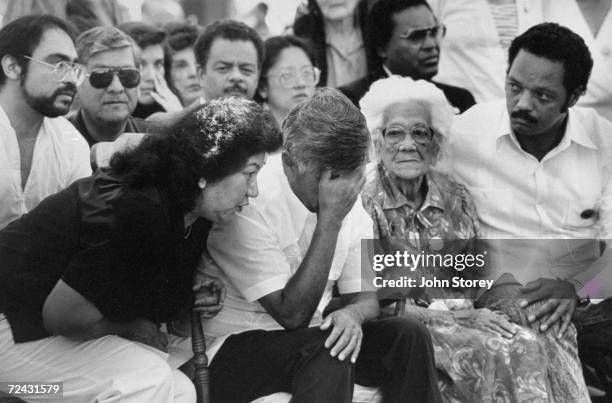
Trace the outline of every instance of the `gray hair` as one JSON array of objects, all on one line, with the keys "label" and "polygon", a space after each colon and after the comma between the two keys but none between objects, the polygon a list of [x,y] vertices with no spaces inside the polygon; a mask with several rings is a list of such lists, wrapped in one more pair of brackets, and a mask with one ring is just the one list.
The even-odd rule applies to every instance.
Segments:
[{"label": "gray hair", "polygon": [[350,172],[364,164],[367,160],[370,137],[364,117],[357,107],[339,91],[331,88],[320,88],[307,100],[295,106],[287,115],[282,125],[282,131],[285,138],[284,149],[288,152],[303,166],[307,166],[322,170],[328,168],[338,172]]},{"label": "gray hair", "polygon": [[137,67],[139,63],[136,53],[136,45],[132,38],[122,31],[114,27],[106,26],[98,26],[90,29],[82,33],[76,40],[76,49],[78,57],[80,63],[86,65],[89,59],[94,55],[101,52],[127,47],[131,48],[134,55],[134,61]]},{"label": "gray hair", "polygon": [[383,114],[390,106],[407,102],[415,102],[423,106],[429,111],[431,118],[431,127],[434,132],[434,139],[439,150],[443,148],[443,144],[447,138],[454,115],[453,110],[443,92],[430,82],[423,80],[415,81],[409,77],[393,76],[373,82],[369,90],[360,101],[361,110],[366,119],[375,144],[379,144],[382,139]]}]

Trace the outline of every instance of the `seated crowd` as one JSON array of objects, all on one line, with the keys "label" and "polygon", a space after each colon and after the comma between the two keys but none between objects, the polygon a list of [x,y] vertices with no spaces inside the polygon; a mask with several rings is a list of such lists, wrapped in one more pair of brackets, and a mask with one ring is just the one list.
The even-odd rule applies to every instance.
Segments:
[{"label": "seated crowd", "polygon": [[[441,2],[420,0],[307,0],[298,8],[292,34],[263,38],[250,26],[234,20],[217,21],[203,27],[181,22],[158,27],[141,21],[95,26],[77,34],[73,25],[51,14],[31,14],[13,20],[0,29],[0,382],[0,401],[10,395],[27,401],[38,396],[8,390],[2,385],[62,382],[60,402],[196,402],[190,318],[200,316],[209,361],[211,402],[527,402],[586,402],[612,398],[612,259],[612,120],[612,104],[601,84],[603,59],[591,42],[612,26],[611,0],[600,22],[591,18],[598,12],[581,4],[578,11],[589,23],[589,38],[553,21],[561,19],[559,9],[544,0],[532,2],[539,18],[522,24],[517,1],[489,1],[479,13],[488,15],[496,42],[456,57],[452,45],[464,39],[444,24],[463,12]],[[477,76],[477,68],[451,81],[483,60],[483,51],[506,56],[505,73]],[[503,96],[485,98],[499,83],[503,82]],[[447,65],[459,59],[454,76]]]}]

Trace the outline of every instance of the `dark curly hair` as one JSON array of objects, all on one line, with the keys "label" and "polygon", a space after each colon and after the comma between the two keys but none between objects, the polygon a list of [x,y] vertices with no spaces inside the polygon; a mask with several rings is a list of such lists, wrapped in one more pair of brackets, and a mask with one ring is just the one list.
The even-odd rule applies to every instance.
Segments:
[{"label": "dark curly hair", "polygon": [[218,38],[222,38],[231,41],[249,41],[253,43],[257,53],[257,58],[258,68],[260,68],[264,57],[264,48],[262,39],[255,30],[244,23],[233,20],[219,20],[205,27],[203,32],[199,36],[196,41],[194,48],[197,63],[204,69],[214,40]]},{"label": "dark curly hair", "polygon": [[536,25],[514,39],[509,47],[508,66],[508,73],[515,58],[521,49],[540,57],[562,63],[564,67],[564,75],[563,84],[569,97],[575,90],[580,88],[582,92],[586,91],[587,84],[592,70],[593,62],[589,49],[581,37],[569,29],[556,23],[547,22]]},{"label": "dark curly hair", "polygon": [[271,152],[281,147],[282,139],[280,132],[275,128],[273,117],[256,103],[248,100],[231,97],[214,100],[180,115],[163,133],[147,135],[138,147],[113,156],[110,163],[111,171],[121,177],[126,187],[134,189],[142,189],[153,186],[166,193],[176,208],[185,213],[192,210],[200,190],[197,184],[202,177],[208,182],[214,183],[242,169],[249,157],[262,152]]}]

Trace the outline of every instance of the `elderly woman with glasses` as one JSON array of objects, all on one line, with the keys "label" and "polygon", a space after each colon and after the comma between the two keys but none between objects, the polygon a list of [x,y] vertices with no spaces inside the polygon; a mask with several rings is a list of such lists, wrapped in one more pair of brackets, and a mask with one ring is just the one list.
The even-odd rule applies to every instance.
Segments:
[{"label": "elderly woman with glasses", "polygon": [[409,270],[403,270],[397,265],[381,271],[380,286],[390,286],[411,277],[414,288],[380,288],[380,299],[410,296],[403,314],[421,321],[428,326],[432,337],[443,399],[450,402],[502,401],[589,401],[576,351],[571,343],[557,340],[553,334],[540,333],[534,328],[528,327],[517,312],[516,305],[505,300],[504,292],[517,289],[509,275],[502,275],[488,292],[486,287],[470,287],[467,282],[486,278],[486,252],[478,250],[479,225],[475,206],[466,188],[435,168],[436,163],[442,154],[454,113],[442,92],[429,82],[395,76],[375,82],[359,103],[373,137],[375,156],[367,171],[362,197],[366,209],[373,218],[375,237],[379,239],[377,247],[387,254],[406,253],[424,259]]},{"label": "elderly woman with glasses", "polygon": [[308,98],[313,94],[320,77],[320,71],[315,65],[315,56],[308,43],[304,40],[295,36],[288,35],[272,37],[264,41],[265,57],[263,61],[260,77],[255,99],[265,104],[274,117],[279,129],[285,116],[294,106]]}]

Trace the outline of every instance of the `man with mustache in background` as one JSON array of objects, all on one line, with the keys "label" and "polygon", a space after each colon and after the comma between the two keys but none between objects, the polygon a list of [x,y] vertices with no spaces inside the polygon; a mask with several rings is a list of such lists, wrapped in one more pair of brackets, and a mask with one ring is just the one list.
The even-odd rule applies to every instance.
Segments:
[{"label": "man with mustache in background", "polygon": [[77,58],[72,29],[63,21],[51,15],[29,15],[13,21],[0,30],[0,198],[0,229],[4,228],[7,224],[33,208],[44,198],[63,189],[77,179],[91,174],[89,146],[74,126],[63,117],[70,109],[77,87],[84,78],[84,68],[75,62]]},{"label": "man with mustache in background", "polygon": [[194,49],[198,66],[198,74],[203,91],[203,96],[200,101],[210,100],[222,97],[234,96],[252,99],[258,83],[261,65],[263,58],[263,43],[256,31],[241,22],[229,20],[215,22],[206,27],[204,31],[198,38],[195,44]]}]

